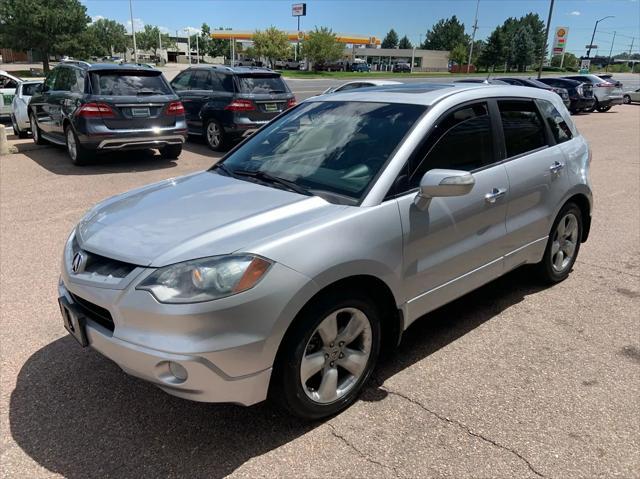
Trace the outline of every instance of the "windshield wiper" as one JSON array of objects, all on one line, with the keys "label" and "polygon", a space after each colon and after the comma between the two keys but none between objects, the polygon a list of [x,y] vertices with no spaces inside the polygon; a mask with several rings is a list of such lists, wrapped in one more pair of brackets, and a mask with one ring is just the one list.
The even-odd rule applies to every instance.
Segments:
[{"label": "windshield wiper", "polygon": [[257,179],[264,182],[280,185],[291,191],[308,196],[312,196],[312,193],[294,182],[275,176],[260,170],[234,170],[234,174],[238,176],[243,176]]},{"label": "windshield wiper", "polygon": [[235,172],[222,163],[216,163],[213,168],[218,169],[222,171],[229,176],[234,177],[236,177]]}]

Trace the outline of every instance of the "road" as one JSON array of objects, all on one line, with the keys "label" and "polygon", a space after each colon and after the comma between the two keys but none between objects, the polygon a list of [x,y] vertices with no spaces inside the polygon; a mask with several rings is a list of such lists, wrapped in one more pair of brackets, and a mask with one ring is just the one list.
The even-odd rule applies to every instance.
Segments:
[{"label": "road", "polygon": [[91,350],[82,350],[64,331],[55,298],[61,252],[67,234],[87,209],[103,198],[154,181],[205,169],[218,157],[201,144],[189,143],[179,161],[162,161],[156,154],[122,153],[83,169],[71,166],[62,150],[12,138],[20,153],[0,157],[0,314],[1,360],[0,395],[1,473],[4,478],[85,477],[368,477],[533,478],[640,477],[640,425],[638,417],[640,390],[640,339],[638,329],[640,298],[640,154],[640,105],[624,105],[605,113],[576,116],[576,124],[592,145],[592,174],[596,205],[592,231],[568,280],[548,289],[531,280],[528,269],[519,270],[421,319],[408,330],[398,351],[382,363],[360,401],[345,412],[324,422],[304,423],[283,415],[267,402],[250,408],[196,403],[171,397],[145,382],[126,376],[118,367]]}]

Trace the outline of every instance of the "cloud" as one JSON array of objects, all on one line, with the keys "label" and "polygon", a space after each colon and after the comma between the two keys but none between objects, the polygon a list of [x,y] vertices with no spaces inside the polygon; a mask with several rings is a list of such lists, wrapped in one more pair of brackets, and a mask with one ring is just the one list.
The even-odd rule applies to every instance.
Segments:
[{"label": "cloud", "polygon": [[189,26],[182,29],[181,30],[183,31],[188,30],[189,34],[192,35],[200,33],[201,29],[195,27]]},{"label": "cloud", "polygon": [[164,26],[158,26],[158,30],[159,29],[161,33],[166,34],[172,33],[170,32],[172,31],[168,28]]},{"label": "cloud", "polygon": [[[136,31],[143,30],[145,24],[142,19],[138,18],[133,18],[134,23],[134,27]],[[131,29],[131,22],[129,19],[127,22],[127,30],[130,31]]]},{"label": "cloud", "polygon": [[94,23],[99,20],[107,18],[101,15],[97,15],[92,17],[91,18],[91,23]]},{"label": "cloud", "polygon": [[576,10],[575,11],[571,11],[569,14],[569,15],[574,16],[580,16],[581,14],[581,12]]}]

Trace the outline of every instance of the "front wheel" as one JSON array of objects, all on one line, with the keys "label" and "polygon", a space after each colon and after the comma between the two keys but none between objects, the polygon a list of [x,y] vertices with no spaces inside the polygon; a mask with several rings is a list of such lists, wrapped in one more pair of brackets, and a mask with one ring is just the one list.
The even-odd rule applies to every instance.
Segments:
[{"label": "front wheel", "polygon": [[584,110],[585,111],[590,113],[595,111],[595,110],[599,108],[599,103],[597,99],[595,99],[595,101],[593,105],[591,107]]},{"label": "front wheel", "polygon": [[291,413],[302,418],[314,420],[333,415],[345,409],[354,402],[375,368],[380,348],[380,319],[379,308],[366,296],[355,293],[349,297],[345,294],[329,294],[316,301],[302,312],[284,339],[275,365],[270,388],[270,397]]},{"label": "front wheel", "polygon": [[37,123],[35,115],[32,112],[29,116],[34,143],[38,145],[43,145],[47,143],[41,136],[41,131]]},{"label": "front wheel", "polygon": [[14,134],[19,137],[18,138],[22,139],[27,138],[28,134],[29,133],[25,130],[21,130],[18,125],[17,121],[13,115],[11,115],[12,129],[13,127]]},{"label": "front wheel", "polygon": [[567,278],[577,258],[580,247],[583,229],[583,224],[581,210],[573,203],[567,203],[561,210],[555,220],[549,236],[547,245],[542,262],[538,266],[539,275],[545,282],[553,284],[562,281]]},{"label": "front wheel", "polygon": [[610,110],[612,108],[610,104],[609,106],[600,106],[597,108],[598,112],[606,112]]},{"label": "front wheel", "polygon": [[630,95],[624,95],[623,98],[623,103],[626,104],[630,104],[631,102],[631,100]]}]

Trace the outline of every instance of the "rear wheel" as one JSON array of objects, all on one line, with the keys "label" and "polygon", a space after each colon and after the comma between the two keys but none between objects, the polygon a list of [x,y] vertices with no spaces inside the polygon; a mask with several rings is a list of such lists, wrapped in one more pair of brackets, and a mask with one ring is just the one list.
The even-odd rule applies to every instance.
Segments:
[{"label": "rear wheel", "polygon": [[92,152],[83,147],[78,140],[77,136],[69,124],[65,129],[65,134],[67,151],[70,158],[74,165],[79,166],[86,165],[91,160],[93,156]]},{"label": "rear wheel", "polygon": [[583,111],[589,112],[593,112],[597,109],[599,108],[599,103],[597,99],[595,99],[595,101],[593,105],[589,108],[588,108]]},{"label": "rear wheel", "polygon": [[623,103],[625,104],[629,104],[631,103],[631,99],[630,95],[624,95],[623,98]]},{"label": "rear wheel", "polygon": [[547,245],[542,262],[538,266],[538,271],[540,276],[545,282],[552,283],[556,283],[562,281],[567,278],[577,258],[579,252],[583,230],[582,215],[580,210],[575,203],[567,203],[561,210],[555,220],[549,236]]},{"label": "rear wheel", "polygon": [[159,149],[162,158],[169,159],[175,159],[179,157],[182,151],[182,144],[177,145],[168,145],[164,147]]},{"label": "rear wheel", "polygon": [[12,129],[13,127],[14,134],[18,136],[18,138],[22,139],[27,138],[28,134],[27,130],[22,130],[20,129],[14,116],[12,115],[11,114]]},{"label": "rear wheel", "polygon": [[610,110],[612,108],[610,104],[609,106],[600,106],[596,109],[600,112],[606,112]]},{"label": "rear wheel", "polygon": [[217,151],[222,151],[225,145],[225,141],[224,132],[221,125],[215,120],[209,120],[205,126],[205,137],[207,144],[212,150]]},{"label": "rear wheel", "polygon": [[351,294],[325,294],[302,312],[285,336],[275,364],[270,389],[270,397],[291,413],[306,419],[318,419],[336,414],[352,404],[373,372],[380,350],[380,314],[376,304],[364,295],[355,292]]},{"label": "rear wheel", "polygon": [[41,131],[37,123],[35,115],[32,112],[29,116],[34,143],[39,145],[43,145],[47,143],[47,141],[43,139],[41,135]]}]

